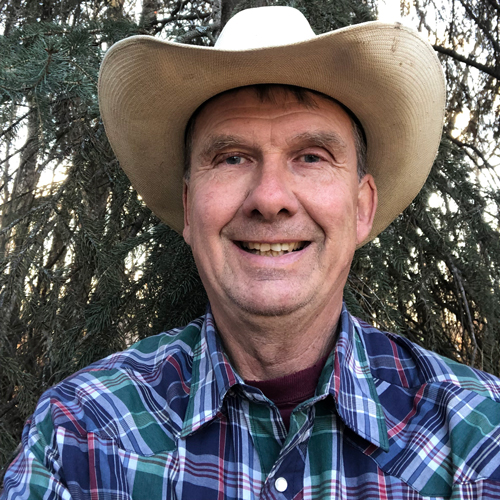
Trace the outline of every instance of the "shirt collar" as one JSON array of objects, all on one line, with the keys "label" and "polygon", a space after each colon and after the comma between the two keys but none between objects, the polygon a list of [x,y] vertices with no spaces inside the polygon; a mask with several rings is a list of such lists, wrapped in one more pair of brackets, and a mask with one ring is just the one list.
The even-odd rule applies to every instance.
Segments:
[{"label": "shirt collar", "polygon": [[[357,434],[387,452],[389,444],[384,412],[377,395],[361,333],[362,327],[348,312],[344,304],[341,314],[336,346],[326,363],[319,381],[317,395],[331,394],[335,401],[338,413],[346,425]],[[225,355],[220,338],[216,330],[213,316],[209,305],[200,333],[200,340],[193,354],[193,366],[191,386],[188,406],[181,433],[183,437],[189,435],[214,418],[221,412],[224,399],[233,386],[245,383],[232,367]]]},{"label": "shirt collar", "polygon": [[382,405],[379,400],[371,373],[369,359],[363,342],[362,327],[355,318],[350,315],[344,303],[340,317],[340,324],[335,349],[328,359],[319,381],[318,388],[318,394],[331,394],[334,399],[338,413],[346,425],[357,434],[376,446],[388,452],[389,442],[385,416]]},{"label": "shirt collar", "polygon": [[225,355],[221,341],[216,329],[210,305],[208,305],[204,321],[201,327],[199,344],[193,353],[192,377],[189,400],[181,434],[184,437],[194,432],[217,416],[222,409],[223,402],[227,394],[234,385],[243,384],[243,380],[233,369]]}]

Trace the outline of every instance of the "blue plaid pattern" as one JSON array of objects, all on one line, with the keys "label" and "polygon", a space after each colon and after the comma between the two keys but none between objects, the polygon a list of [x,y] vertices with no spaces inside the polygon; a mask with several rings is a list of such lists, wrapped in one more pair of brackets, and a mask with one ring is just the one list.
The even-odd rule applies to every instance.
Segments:
[{"label": "blue plaid pattern", "polygon": [[338,341],[323,370],[315,396],[294,409],[288,433],[275,406],[257,389],[245,384],[226,359],[210,312],[186,327],[143,340],[126,351],[107,358],[86,368],[46,392],[24,429],[22,450],[7,472],[2,499],[128,499],[143,500],[302,499],[476,499],[500,499],[500,380],[431,353],[394,334],[382,332],[352,317],[344,307],[341,315]]}]

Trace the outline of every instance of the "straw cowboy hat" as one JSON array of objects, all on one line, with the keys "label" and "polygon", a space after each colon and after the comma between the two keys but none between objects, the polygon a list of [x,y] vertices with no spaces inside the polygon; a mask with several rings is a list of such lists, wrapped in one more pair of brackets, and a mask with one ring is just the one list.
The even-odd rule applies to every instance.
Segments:
[{"label": "straw cowboy hat", "polygon": [[432,47],[415,32],[400,25],[372,22],[355,25],[316,36],[305,18],[298,10],[288,7],[263,7],[241,11],[227,23],[214,47],[201,47],[160,40],[147,36],[134,36],[116,43],[106,54],[99,74],[99,96],[101,112],[107,135],[121,165],[139,194],[156,215],[176,231],[183,232],[182,196],[185,128],[190,117],[201,104],[213,96],[229,89],[260,83],[288,84],[318,91],[339,100],[357,116],[365,131],[367,143],[367,170],[374,176],[379,196],[379,204],[372,231],[363,244],[374,238],[410,204],[425,182],[435,157],[441,136],[445,101],[445,83],[442,69]]}]

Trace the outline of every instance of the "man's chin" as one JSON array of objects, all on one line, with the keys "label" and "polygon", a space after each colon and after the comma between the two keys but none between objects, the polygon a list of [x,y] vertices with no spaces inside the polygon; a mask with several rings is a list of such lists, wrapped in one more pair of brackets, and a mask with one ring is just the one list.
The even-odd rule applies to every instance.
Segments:
[{"label": "man's chin", "polygon": [[291,300],[288,298],[270,300],[269,298],[263,297],[259,299],[254,298],[248,299],[233,296],[232,299],[234,304],[243,312],[252,316],[269,317],[281,317],[288,316],[303,308],[307,301]]}]

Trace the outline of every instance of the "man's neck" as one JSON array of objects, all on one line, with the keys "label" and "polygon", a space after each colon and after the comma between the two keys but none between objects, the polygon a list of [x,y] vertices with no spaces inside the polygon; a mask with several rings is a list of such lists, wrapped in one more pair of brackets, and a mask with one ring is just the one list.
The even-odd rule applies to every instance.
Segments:
[{"label": "man's neck", "polygon": [[336,340],[338,323],[342,306],[342,302],[334,308],[324,308],[320,314],[304,314],[303,310],[287,316],[252,317],[247,314],[227,315],[212,304],[212,311],[227,354],[232,364],[243,379],[250,380],[267,380],[285,376],[309,368],[333,349]]}]

